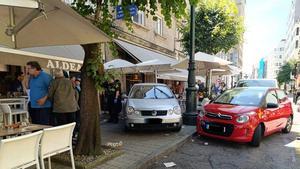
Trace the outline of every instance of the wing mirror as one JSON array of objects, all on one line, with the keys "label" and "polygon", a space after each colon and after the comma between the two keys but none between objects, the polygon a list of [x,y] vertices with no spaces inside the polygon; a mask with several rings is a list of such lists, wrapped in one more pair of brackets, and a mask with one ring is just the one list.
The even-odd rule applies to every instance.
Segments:
[{"label": "wing mirror", "polygon": [[267,103],[267,108],[278,108],[280,106],[278,104],[272,103]]},{"label": "wing mirror", "polygon": [[122,94],[121,98],[122,96],[122,99],[128,99],[128,96],[126,94]]}]

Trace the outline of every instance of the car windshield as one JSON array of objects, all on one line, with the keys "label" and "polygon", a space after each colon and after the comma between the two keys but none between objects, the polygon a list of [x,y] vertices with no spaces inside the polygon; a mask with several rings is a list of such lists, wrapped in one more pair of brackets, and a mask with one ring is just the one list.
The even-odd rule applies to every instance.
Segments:
[{"label": "car windshield", "polygon": [[259,106],[262,99],[266,91],[265,89],[243,88],[234,88],[236,89],[229,90],[224,93],[217,98],[213,103],[220,104],[241,105],[239,106]]},{"label": "car windshield", "polygon": [[254,86],[259,87],[276,87],[276,81],[272,80],[247,80],[243,81],[240,81],[237,86],[238,87],[256,87]]},{"label": "car windshield", "polygon": [[175,97],[168,87],[164,86],[152,86],[148,85],[150,86],[134,86],[130,95],[130,98],[135,99],[171,99]]}]

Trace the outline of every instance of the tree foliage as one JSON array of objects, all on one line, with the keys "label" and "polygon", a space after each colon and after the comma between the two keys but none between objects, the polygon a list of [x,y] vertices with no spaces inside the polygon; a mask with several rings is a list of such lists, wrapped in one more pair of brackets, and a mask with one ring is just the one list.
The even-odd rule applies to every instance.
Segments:
[{"label": "tree foliage", "polygon": [[277,80],[280,86],[281,85],[284,83],[287,83],[291,81],[290,77],[292,70],[293,72],[294,66],[295,61],[291,61],[284,63],[280,68],[278,73],[277,76]]},{"label": "tree foliage", "polygon": [[[244,30],[243,22],[243,18],[239,16],[237,7],[235,3],[231,0],[202,0],[198,5],[195,12],[195,52],[201,51],[210,54],[216,54],[219,52],[227,52],[233,47],[241,42]],[[189,52],[189,29],[189,25],[182,28],[183,36],[182,40],[185,50],[185,51]]]},{"label": "tree foliage", "polygon": [[[98,44],[88,44],[83,46],[85,53],[85,58],[81,72],[82,80],[81,102],[80,107],[81,122],[79,136],[79,140],[76,146],[75,153],[85,155],[97,155],[101,153],[101,143],[99,119],[100,110],[99,109],[99,100],[95,94],[97,89],[100,89],[103,81],[108,79],[113,74],[108,74],[104,71],[103,66],[101,52],[99,52]],[[186,16],[186,6],[187,8],[186,0],[109,0],[74,0],[72,4],[73,8],[80,14],[92,22],[96,26],[112,38],[116,38],[117,34],[112,29],[114,21],[115,12],[115,8],[117,5],[121,5],[125,15],[124,20],[129,30],[133,31],[131,26],[132,22],[127,6],[133,4],[137,6],[139,10],[144,11],[147,17],[152,16],[152,19],[156,20],[156,14],[160,8],[161,9],[160,13],[164,16],[164,20],[169,27],[173,21],[173,18],[180,19]],[[190,0],[190,4],[197,4],[199,0]],[[109,46],[114,49],[113,43]]]}]

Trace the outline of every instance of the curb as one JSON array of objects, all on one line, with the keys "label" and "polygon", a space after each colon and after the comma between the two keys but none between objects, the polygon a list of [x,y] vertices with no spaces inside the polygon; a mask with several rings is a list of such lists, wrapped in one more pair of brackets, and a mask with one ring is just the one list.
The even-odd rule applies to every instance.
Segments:
[{"label": "curb", "polygon": [[169,146],[165,148],[160,149],[156,151],[142,159],[136,162],[128,168],[133,169],[142,169],[149,168],[151,165],[164,156],[168,155],[173,152],[178,148],[188,141],[188,139],[192,138],[192,137],[196,132],[193,133],[185,136],[177,140]]}]

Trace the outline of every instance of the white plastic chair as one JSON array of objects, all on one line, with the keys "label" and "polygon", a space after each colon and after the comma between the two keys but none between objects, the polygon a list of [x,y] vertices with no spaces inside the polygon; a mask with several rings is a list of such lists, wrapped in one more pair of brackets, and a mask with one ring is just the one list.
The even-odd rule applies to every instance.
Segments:
[{"label": "white plastic chair", "polygon": [[49,169],[51,169],[51,161],[50,157],[67,151],[70,151],[71,162],[72,164],[72,169],[75,169],[75,165],[74,160],[72,145],[72,137],[74,128],[76,124],[76,122],[72,123],[55,127],[49,128],[43,130],[43,134],[41,140],[40,154],[41,168],[45,169],[44,159],[48,158],[48,161]]},{"label": "white plastic chair", "polygon": [[[7,119],[8,123],[8,125],[11,125],[13,120],[13,116],[15,116],[15,121],[17,121],[17,120],[16,116],[19,115],[21,116],[21,121],[29,122],[28,121],[29,117],[29,114],[27,110],[21,109],[11,109],[9,105],[7,104],[0,104],[0,109],[1,107],[2,111]],[[24,117],[25,115],[25,119]]]},{"label": "white plastic chair", "polygon": [[38,155],[39,151],[39,144],[42,133],[42,131],[41,131],[21,136],[8,139],[4,139],[0,141],[0,168],[3,169],[22,169],[35,165],[37,169],[40,169],[39,159]]}]

